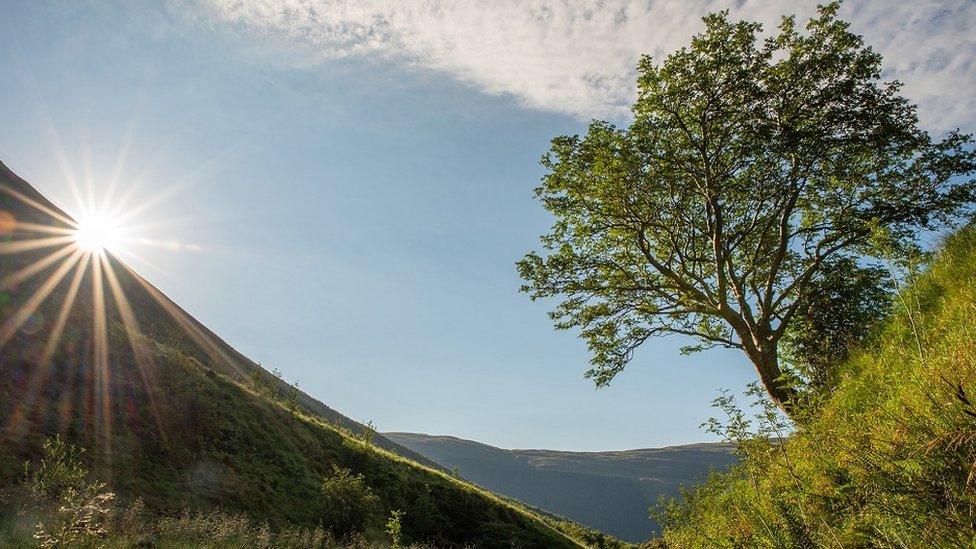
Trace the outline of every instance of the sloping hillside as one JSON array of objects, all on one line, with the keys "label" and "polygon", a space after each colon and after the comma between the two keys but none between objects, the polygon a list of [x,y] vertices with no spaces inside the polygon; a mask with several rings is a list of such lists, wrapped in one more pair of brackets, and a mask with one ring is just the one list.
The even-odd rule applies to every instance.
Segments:
[{"label": "sloping hillside", "polygon": [[711,469],[724,469],[735,461],[727,444],[699,444],[662,448],[607,452],[575,452],[544,450],[508,450],[454,437],[407,433],[386,433],[387,438],[427,456],[449,470],[458,467],[462,477],[488,489],[565,516],[586,525],[635,543],[646,540],[658,527],[648,516],[648,507],[657,503],[660,495],[675,496],[680,485],[689,486],[702,479]]},{"label": "sloping hillside", "polygon": [[746,438],[740,445],[746,459],[729,473],[718,476],[670,507],[663,535],[668,547],[972,547],[976,536],[976,491],[974,487],[976,452],[976,229],[968,227],[947,239],[928,272],[898,290],[893,318],[844,364],[838,365],[841,383],[821,407],[807,411],[811,416],[785,441]]},{"label": "sloping hillside", "polygon": [[[9,294],[0,304],[12,307],[20,305],[13,294],[26,298],[43,285],[45,278],[55,270],[53,265],[23,281],[14,274],[72,246],[65,241],[64,231],[69,230],[69,216],[49,201],[29,184],[0,162],[0,212],[4,212],[16,230],[0,231],[0,238],[11,241],[7,251],[0,254],[4,262],[0,266],[0,294]],[[135,316],[139,331],[157,341],[167,343],[181,352],[238,381],[246,381],[256,372],[262,372],[270,381],[275,378],[259,365],[239,352],[190,315],[151,284],[110,253],[106,258]],[[357,433],[363,432],[365,426],[343,415],[306,393],[298,391],[299,404],[309,412]],[[87,272],[76,299],[78,304],[69,325],[76,330],[90,321],[90,312],[87,317],[78,312],[91,309],[91,282]],[[435,465],[424,457],[378,436],[374,439],[377,445],[428,465]],[[63,303],[56,298],[65,296],[61,293],[44,300],[48,307]],[[45,246],[25,248],[12,242],[34,241]],[[63,291],[68,284],[66,279],[54,291]],[[56,258],[61,264],[68,256],[62,254]],[[104,292],[111,293],[111,288],[103,287]]]},{"label": "sloping hillside", "polygon": [[[108,484],[122,506],[141,497],[150,513],[172,516],[186,510],[223,509],[275,527],[291,526],[331,528],[339,534],[362,529],[370,539],[385,540],[384,524],[393,511],[402,511],[402,541],[432,543],[439,546],[571,547],[579,544],[549,525],[552,520],[432,469],[383,449],[381,445],[410,456],[415,454],[382,438],[356,435],[361,427],[303,394],[297,401],[274,397],[266,375],[264,383],[248,383],[257,367],[179,309],[114,257],[97,258],[75,253],[63,236],[67,218],[29,186],[4,168],[0,172],[1,241],[0,246],[0,366],[0,493],[23,480],[26,460],[38,464],[44,441],[56,436],[86,449],[84,460],[93,477]],[[29,538],[35,527],[4,504],[0,524],[7,540]],[[345,489],[351,486],[367,496],[362,512],[347,513]],[[332,499],[325,479],[334,479]]]}]

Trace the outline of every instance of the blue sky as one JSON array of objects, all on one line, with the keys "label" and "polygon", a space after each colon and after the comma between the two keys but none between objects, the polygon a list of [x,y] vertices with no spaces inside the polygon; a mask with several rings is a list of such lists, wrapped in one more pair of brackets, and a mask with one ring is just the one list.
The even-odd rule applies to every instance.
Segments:
[{"label": "blue sky", "polygon": [[[519,294],[515,262],[536,243],[551,221],[531,194],[542,173],[537,161],[553,136],[583,132],[589,117],[606,117],[625,124],[636,56],[645,51],[660,54],[687,41],[702,14],[724,2],[604,2],[452,3],[430,11],[430,3],[212,1],[153,3],[13,3],[4,7],[6,31],[0,39],[0,61],[5,77],[0,93],[0,159],[69,211],[77,205],[66,179],[89,182],[100,197],[117,181],[116,199],[131,189],[134,203],[157,199],[130,220],[139,234],[167,245],[134,247],[130,264],[238,349],[354,419],[374,421],[378,428],[455,435],[505,447],[598,450],[658,446],[708,440],[698,425],[711,414],[708,404],[722,386],[738,391],[754,377],[750,364],[732,350],[681,357],[679,338],[651,341],[609,388],[598,390],[581,374],[588,368],[585,346],[573,333],[553,331],[544,305]],[[932,131],[973,124],[973,3],[886,7],[884,2],[867,2],[846,10],[858,31],[874,38]],[[806,9],[792,2],[734,2],[735,14],[771,22],[781,13]]]}]

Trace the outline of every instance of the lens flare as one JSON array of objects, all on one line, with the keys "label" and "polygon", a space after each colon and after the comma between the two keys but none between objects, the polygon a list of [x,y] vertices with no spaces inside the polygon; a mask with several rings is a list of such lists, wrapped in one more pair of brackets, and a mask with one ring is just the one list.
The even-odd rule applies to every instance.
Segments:
[{"label": "lens flare", "polygon": [[[168,439],[156,399],[158,393],[155,349],[148,335],[142,333],[143,324],[155,330],[160,326],[185,331],[192,342],[215,362],[226,364],[243,379],[244,369],[211,335],[125,262],[135,260],[167,276],[164,271],[135,251],[150,248],[169,251],[200,252],[201,246],[177,240],[148,238],[144,231],[172,225],[173,219],[148,224],[143,216],[147,211],[190,183],[198,175],[192,174],[141,200],[135,196],[142,178],[127,182],[126,194],[115,197],[128,147],[124,147],[105,191],[96,193],[93,177],[77,180],[59,143],[55,140],[56,155],[64,180],[75,200],[74,207],[62,211],[0,162],[0,357],[6,360],[8,348],[18,361],[30,361],[35,367],[28,371],[20,401],[8,416],[0,418],[0,432],[4,436],[25,437],[37,424],[40,406],[56,406],[59,433],[75,428],[75,411],[82,410],[85,428],[92,428],[93,441],[100,441],[102,466],[111,478],[114,430],[120,420],[129,422],[132,411],[123,397],[131,392],[114,381],[140,383],[145,387],[149,411],[165,447]],[[51,402],[43,396],[47,387],[58,387],[62,394]],[[117,344],[113,337],[120,329],[129,344],[129,353]],[[74,365],[82,366],[81,376],[73,374]],[[7,365],[0,359],[0,371]]]},{"label": "lens flare", "polygon": [[118,224],[108,217],[101,215],[94,215],[82,219],[73,235],[75,242],[79,248],[87,252],[98,253],[105,251],[111,251],[120,244],[123,238],[122,231]]}]

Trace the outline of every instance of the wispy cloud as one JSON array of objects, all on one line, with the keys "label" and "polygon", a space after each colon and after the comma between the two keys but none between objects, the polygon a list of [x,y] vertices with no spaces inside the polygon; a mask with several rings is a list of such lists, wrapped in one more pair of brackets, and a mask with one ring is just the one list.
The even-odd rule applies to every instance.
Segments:
[{"label": "wispy cloud", "polygon": [[[762,21],[770,30],[784,12],[806,17],[813,13],[811,3],[792,0],[494,0],[489,2],[473,0],[200,0],[207,16],[232,29],[264,38],[264,43],[274,43],[291,59],[312,67],[325,59],[352,56],[379,57],[444,72],[487,93],[511,95],[527,107],[563,112],[583,118],[624,116],[635,94],[634,67],[642,52],[659,57],[686,43],[691,35],[702,28],[701,15],[728,7],[736,17]],[[887,77],[905,81],[905,94],[919,104],[923,123],[936,131],[957,126],[971,129],[976,121],[976,41],[970,29],[976,28],[976,1],[924,1],[861,0],[848,2],[841,13],[886,59]]]}]

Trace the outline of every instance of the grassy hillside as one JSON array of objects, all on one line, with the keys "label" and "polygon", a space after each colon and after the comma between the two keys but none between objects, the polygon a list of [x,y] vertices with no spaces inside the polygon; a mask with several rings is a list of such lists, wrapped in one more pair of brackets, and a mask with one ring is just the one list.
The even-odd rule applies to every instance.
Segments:
[{"label": "grassy hillside", "polygon": [[948,239],[928,272],[898,296],[894,318],[842,370],[843,381],[822,409],[782,444],[759,440],[743,441],[748,458],[730,473],[714,476],[706,486],[687,494],[684,503],[670,505],[663,537],[669,547],[972,547],[976,539],[976,321],[976,231],[971,226]]},{"label": "grassy hillside", "polygon": [[[278,545],[306,546],[327,530],[349,543],[392,543],[391,527],[401,542],[439,546],[574,547],[585,541],[613,545],[614,540],[506,500],[404,456],[416,456],[303,394],[290,390],[203,327],[115,258],[70,263],[69,243],[32,247],[53,234],[40,226],[63,229],[62,214],[33,189],[0,165],[0,383],[0,546],[39,543],[33,536],[38,522],[67,524],[68,530],[99,524],[131,523],[95,535],[124,546],[143,529],[165,546],[270,546],[273,532],[298,532],[292,541]],[[105,517],[84,487],[97,480],[116,495]],[[85,451],[72,460],[56,458],[44,446],[54,440]],[[64,522],[64,502],[79,516]]]},{"label": "grassy hillside", "polygon": [[[122,262],[108,253],[107,260],[135,316],[139,331],[157,341],[163,342],[235,380],[245,382],[257,372],[272,380],[276,379],[261,366],[239,352]],[[3,230],[4,218],[0,219],[0,247],[6,241],[13,244],[26,241],[49,240],[61,235],[50,231],[67,229],[68,216],[22,179],[0,162],[0,212],[9,218],[10,230]],[[67,247],[64,242],[54,245],[1,254],[3,261],[0,265],[0,307],[7,307],[10,314],[30,295],[42,285],[43,280],[55,270],[56,264],[16,284],[5,284],[7,277]],[[297,395],[298,403],[307,411],[357,433],[367,430],[365,426],[348,418],[310,395],[290,387]],[[91,280],[89,271],[80,287],[68,330],[91,329]],[[377,445],[428,465],[435,465],[422,456],[395,444],[380,436],[374,439]],[[56,315],[57,308],[64,300],[68,283],[67,279],[55,288],[53,295],[45,300],[45,308]],[[51,317],[44,317],[49,330],[55,319]],[[87,309],[87,316],[78,313]],[[110,288],[103,288],[104,292],[111,293]]]},{"label": "grassy hillside", "polygon": [[83,364],[67,360],[44,374],[49,378],[30,403],[27,382],[39,374],[31,364],[4,360],[6,374],[0,382],[0,417],[17,419],[0,436],[0,483],[14,485],[23,477],[25,460],[38,461],[43,440],[58,433],[86,449],[88,467],[126,502],[142,497],[148,509],[164,515],[177,515],[184,509],[209,509],[217,507],[277,526],[294,525],[314,528],[328,516],[321,485],[336,465],[361,475],[377,499],[365,520],[366,531],[376,537],[392,510],[402,510],[404,539],[446,545],[473,543],[478,545],[575,546],[530,513],[438,471],[423,467],[349,435],[313,416],[294,413],[165,346],[153,345],[156,385],[147,390],[121,360],[111,373],[110,389],[122,397],[110,416],[111,429],[100,430],[93,425],[106,419],[86,404],[86,376],[90,373]]},{"label": "grassy hillside", "polygon": [[423,454],[448,469],[458,468],[462,477],[488,489],[563,515],[586,525],[635,543],[641,542],[657,532],[657,524],[648,517],[647,509],[661,497],[677,495],[679,486],[689,486],[703,479],[711,469],[726,469],[734,460],[727,444],[700,444],[665,448],[607,452],[575,452],[544,450],[508,450],[454,437],[407,433],[384,433],[390,440]]}]

